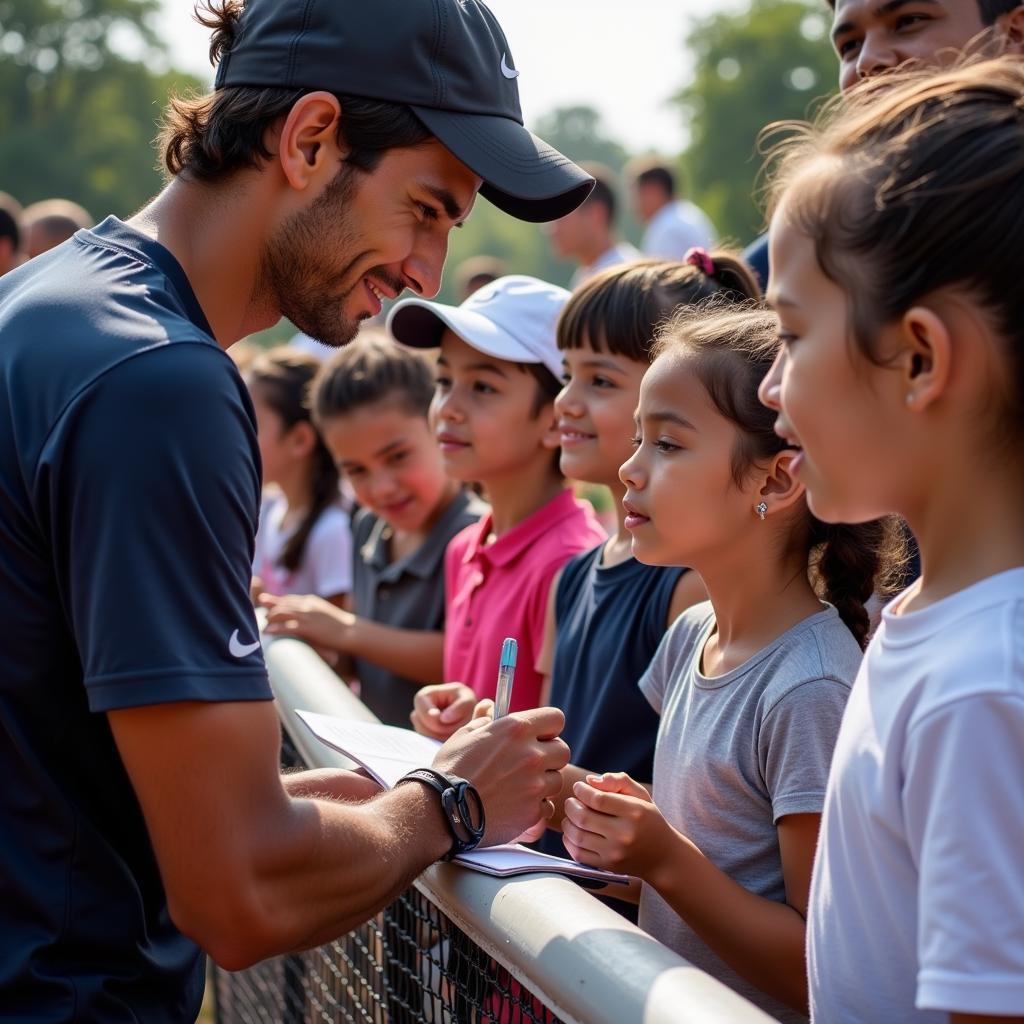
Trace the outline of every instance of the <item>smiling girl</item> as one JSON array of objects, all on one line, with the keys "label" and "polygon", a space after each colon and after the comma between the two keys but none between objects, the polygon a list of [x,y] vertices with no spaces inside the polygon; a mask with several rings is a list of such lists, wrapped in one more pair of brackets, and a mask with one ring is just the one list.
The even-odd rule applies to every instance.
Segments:
[{"label": "smiling girl", "polygon": [[577,860],[630,873],[643,880],[639,923],[645,930],[782,1021],[802,1020],[807,1009],[804,928],[812,861],[831,753],[867,629],[866,601],[886,565],[887,524],[829,528],[812,517],[791,466],[797,453],[772,430],[774,415],[757,401],[757,388],[774,359],[776,328],[773,316],[756,307],[683,310],[664,330],[641,386],[636,451],[620,470],[635,558],[652,565],[689,565],[702,575],[710,600],[685,611],[665,636],[639,687],[661,717],[655,754],[653,795],[625,773],[604,774],[579,781],[565,804],[564,841]]},{"label": "smiling girl", "polygon": [[361,508],[352,523],[355,547],[352,611],[341,610],[313,596],[263,600],[270,609],[267,633],[292,635],[350,656],[363,700],[384,723],[407,726],[417,686],[442,679],[444,604],[443,565],[447,542],[487,508],[447,475],[427,417],[434,389],[432,369],[422,357],[368,331],[326,363],[314,382],[311,399],[313,413],[327,445],[351,485]]}]

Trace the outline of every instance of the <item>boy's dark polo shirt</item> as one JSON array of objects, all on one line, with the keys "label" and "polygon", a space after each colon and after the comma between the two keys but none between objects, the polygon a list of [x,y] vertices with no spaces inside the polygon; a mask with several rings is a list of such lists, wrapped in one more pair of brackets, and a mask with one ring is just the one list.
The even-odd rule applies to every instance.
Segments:
[{"label": "boy's dark polo shirt", "polygon": [[[364,508],[353,521],[353,547],[355,554],[353,578],[353,607],[357,615],[395,627],[437,631],[443,630],[445,618],[444,555],[448,542],[465,527],[479,520],[487,506],[469,492],[460,491],[442,514],[424,543],[407,557],[390,562],[390,529],[386,523]],[[361,684],[361,699],[384,723],[408,727],[415,689],[423,684],[400,677],[369,661],[354,658],[354,667]]]}]

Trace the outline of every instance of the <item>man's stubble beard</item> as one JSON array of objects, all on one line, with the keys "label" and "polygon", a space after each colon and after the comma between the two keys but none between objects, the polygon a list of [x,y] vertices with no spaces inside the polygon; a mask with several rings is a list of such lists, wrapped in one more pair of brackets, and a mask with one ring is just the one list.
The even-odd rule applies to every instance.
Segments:
[{"label": "man's stubble beard", "polygon": [[[357,191],[359,171],[343,164],[334,178],[308,209],[289,217],[263,249],[252,301],[255,306],[274,310],[312,338],[328,346],[342,347],[358,334],[361,318],[346,317],[343,311],[345,302],[355,288],[362,285],[361,276],[340,295],[336,289],[366,252],[351,252],[356,240],[347,210]],[[333,273],[324,263],[334,252],[340,252],[345,264]]]}]

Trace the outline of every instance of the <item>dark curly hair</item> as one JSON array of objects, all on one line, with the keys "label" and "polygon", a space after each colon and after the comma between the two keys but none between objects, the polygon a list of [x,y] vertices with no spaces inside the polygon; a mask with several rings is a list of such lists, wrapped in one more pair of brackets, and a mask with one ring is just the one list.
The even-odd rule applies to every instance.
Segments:
[{"label": "dark curly hair", "polygon": [[[172,96],[164,115],[158,140],[165,170],[171,178],[180,175],[211,183],[242,169],[258,167],[273,156],[265,143],[267,133],[309,89],[236,86],[223,88],[202,96]],[[336,94],[343,113],[338,126],[338,140],[350,150],[344,164],[364,172],[371,172],[388,149],[417,146],[432,139],[431,133],[406,105],[345,94]],[[209,54],[214,66],[233,44],[243,6],[242,0],[205,0],[195,8],[195,18],[212,32]]]}]

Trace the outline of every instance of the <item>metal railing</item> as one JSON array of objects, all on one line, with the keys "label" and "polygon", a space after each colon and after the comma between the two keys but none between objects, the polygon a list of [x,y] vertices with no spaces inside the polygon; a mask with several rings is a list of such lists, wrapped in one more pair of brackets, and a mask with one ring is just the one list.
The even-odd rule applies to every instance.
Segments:
[{"label": "metal railing", "polygon": [[[771,1019],[726,987],[689,964],[568,879],[548,874],[500,880],[446,863],[429,867],[406,893],[370,922],[320,949],[270,960],[238,973],[213,970],[216,1013],[219,1024],[297,1024],[301,1022],[355,1022],[373,1024],[459,1024],[464,1022],[610,1024],[753,1024]],[[309,647],[294,640],[278,639],[265,642],[267,664],[283,727],[285,762],[300,767],[349,767],[347,760],[319,743],[295,715],[297,708],[374,721],[374,717]]]}]

